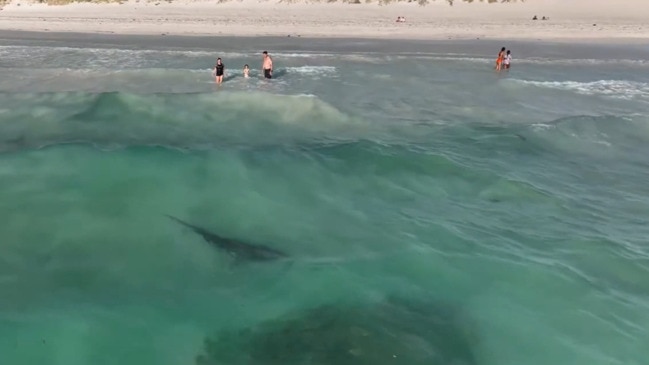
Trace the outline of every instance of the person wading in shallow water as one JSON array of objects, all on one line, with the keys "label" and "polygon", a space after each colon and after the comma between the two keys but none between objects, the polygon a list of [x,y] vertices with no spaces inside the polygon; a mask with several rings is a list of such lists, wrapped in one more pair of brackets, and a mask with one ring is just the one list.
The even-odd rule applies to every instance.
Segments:
[{"label": "person wading in shallow water", "polygon": [[512,58],[510,49],[509,51],[508,49],[504,58],[503,63],[505,69],[508,70],[510,69],[510,65]]},{"label": "person wading in shallow water", "polygon": [[221,84],[223,80],[224,72],[224,65],[222,62],[221,58],[217,58],[216,64],[214,68],[214,72],[217,84]]},{"label": "person wading in shallow water", "polygon": [[263,51],[263,59],[262,68],[263,74],[265,78],[270,79],[272,78],[272,73],[273,67],[272,58],[269,56],[267,51]]},{"label": "person wading in shallow water", "polygon": [[495,67],[496,71],[500,71],[502,68],[502,64],[504,60],[505,56],[506,47],[502,47],[501,51],[498,54]]}]

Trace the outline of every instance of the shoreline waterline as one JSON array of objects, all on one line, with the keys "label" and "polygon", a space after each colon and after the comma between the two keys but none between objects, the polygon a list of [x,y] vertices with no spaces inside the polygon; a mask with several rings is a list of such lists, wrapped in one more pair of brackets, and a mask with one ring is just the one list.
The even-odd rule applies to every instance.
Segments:
[{"label": "shoreline waterline", "polygon": [[9,34],[8,38],[21,39],[28,39],[27,33],[43,39],[54,37],[59,38],[63,36],[75,37],[80,35],[96,37],[110,36],[125,37],[178,38],[223,38],[252,39],[271,39],[278,38],[324,40],[392,41],[397,42],[472,42],[470,41],[533,43],[592,45],[647,45],[649,41],[649,34],[613,36],[603,36],[596,35],[578,37],[572,36],[546,36],[540,37],[532,35],[510,35],[506,37],[492,36],[484,36],[479,33],[468,35],[452,35],[454,34],[432,36],[402,35],[397,34],[393,35],[356,35],[350,32],[341,34],[321,32],[311,32],[303,34],[297,34],[289,32],[267,32],[259,33],[249,32],[213,33],[183,32],[179,33],[154,31],[136,31],[124,32],[88,30],[82,32],[70,29],[60,29],[52,30],[45,28],[36,30],[16,28],[0,29],[0,34]]},{"label": "shoreline waterline", "polygon": [[552,48],[557,59],[584,58],[618,59],[620,55],[616,52],[622,52],[622,56],[649,60],[649,50],[645,47],[648,41],[618,42],[612,39],[604,39],[594,42],[582,39],[567,40],[509,39],[393,39],[346,37],[296,37],[274,36],[178,35],[84,33],[72,32],[52,32],[9,30],[0,30],[0,39],[5,42],[5,46],[27,44],[44,46],[49,45],[75,44],[79,47],[94,47],[109,48],[113,47],[160,48],[197,49],[214,49],[215,54],[226,51],[254,50],[307,52],[328,51],[338,53],[382,53],[409,54],[444,53],[459,54],[480,49],[481,54],[495,54],[495,49],[505,45],[509,48],[515,48],[520,57],[521,50],[529,56],[548,56],[543,47]]}]

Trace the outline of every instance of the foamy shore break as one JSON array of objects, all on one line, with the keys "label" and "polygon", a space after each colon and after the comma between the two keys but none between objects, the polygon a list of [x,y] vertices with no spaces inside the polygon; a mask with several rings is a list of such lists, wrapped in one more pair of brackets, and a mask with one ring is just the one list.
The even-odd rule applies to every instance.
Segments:
[{"label": "foamy shore break", "polygon": [[[457,0],[452,7],[444,0],[434,0],[423,6],[415,2],[396,2],[382,5],[376,2],[349,3],[309,2],[297,0],[172,0],[168,1],[128,0],[121,2],[102,2],[50,5],[31,0],[10,0],[0,12],[0,30],[157,35],[278,36],[410,39],[522,39],[556,41],[569,40],[594,41],[644,41],[649,39],[649,23],[646,16],[649,12],[649,0],[528,0],[511,3],[467,3]],[[395,22],[398,16],[405,17],[406,22]]]}]

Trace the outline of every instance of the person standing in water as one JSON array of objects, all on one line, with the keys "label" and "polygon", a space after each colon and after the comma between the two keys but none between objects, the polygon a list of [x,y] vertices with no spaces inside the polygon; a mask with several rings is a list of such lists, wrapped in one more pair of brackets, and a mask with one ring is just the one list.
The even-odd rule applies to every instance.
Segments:
[{"label": "person standing in water", "polygon": [[496,68],[495,66],[496,71],[500,71],[502,67],[503,59],[504,61],[506,47],[502,47],[501,51],[498,54],[496,62]]},{"label": "person standing in water", "polygon": [[508,49],[504,58],[504,65],[506,70],[509,70],[510,68],[511,58],[512,60],[511,51],[509,50]]},{"label": "person standing in water", "polygon": [[248,64],[245,64],[243,70],[243,74],[244,78],[249,78],[249,68]]},{"label": "person standing in water", "polygon": [[217,58],[215,68],[214,66],[214,71],[216,82],[217,84],[221,84],[223,80],[224,72],[224,65],[222,62],[221,58]]},{"label": "person standing in water", "polygon": [[272,59],[268,53],[267,51],[263,51],[263,58],[262,69],[264,77],[271,80],[272,76],[273,66]]}]

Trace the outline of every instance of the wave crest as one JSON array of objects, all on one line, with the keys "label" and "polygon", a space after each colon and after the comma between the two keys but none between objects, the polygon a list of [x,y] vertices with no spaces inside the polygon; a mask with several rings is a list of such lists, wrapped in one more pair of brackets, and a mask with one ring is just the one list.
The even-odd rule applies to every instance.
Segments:
[{"label": "wave crest", "polygon": [[83,142],[101,145],[163,145],[177,147],[195,147],[206,144],[210,145],[227,142],[248,144],[275,143],[351,134],[364,124],[312,95],[281,95],[256,92],[221,92],[213,93],[140,95],[115,92],[97,94],[81,93],[12,94],[0,94],[0,113],[4,121],[0,129],[0,150],[19,147],[39,147],[52,144],[76,142]]},{"label": "wave crest", "polygon": [[602,80],[590,82],[564,81],[533,81],[513,79],[511,81],[516,83],[545,88],[556,89],[575,92],[584,95],[598,95],[624,99],[634,99],[638,98],[649,99],[649,83],[620,80]]}]

